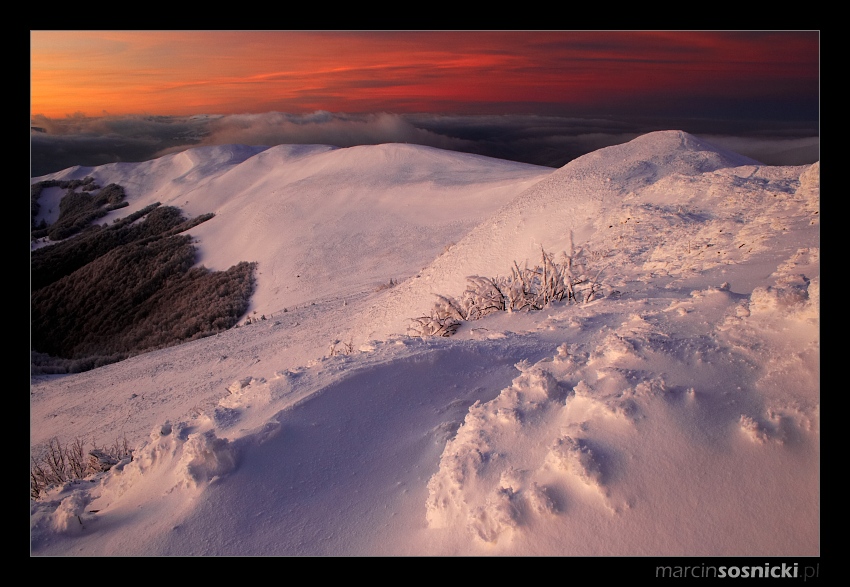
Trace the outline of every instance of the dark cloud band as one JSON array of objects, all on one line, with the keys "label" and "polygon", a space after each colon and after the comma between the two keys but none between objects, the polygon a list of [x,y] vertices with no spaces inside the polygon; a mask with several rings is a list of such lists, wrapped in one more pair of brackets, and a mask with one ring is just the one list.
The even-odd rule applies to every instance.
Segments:
[{"label": "dark cloud band", "polygon": [[219,116],[205,115],[186,117],[149,116],[102,117],[70,116],[59,120],[36,115],[31,122],[31,177],[37,177],[77,165],[92,166],[121,161],[143,161],[196,146],[233,143],[251,145],[306,144],[328,144],[340,147],[395,142],[411,143],[558,168],[582,155],[604,147],[625,142],[647,132],[672,129],[683,130],[771,165],[802,165],[819,161],[819,135],[817,124],[748,122],[739,120],[649,119],[515,115],[348,114],[319,111],[303,115],[276,112]]}]

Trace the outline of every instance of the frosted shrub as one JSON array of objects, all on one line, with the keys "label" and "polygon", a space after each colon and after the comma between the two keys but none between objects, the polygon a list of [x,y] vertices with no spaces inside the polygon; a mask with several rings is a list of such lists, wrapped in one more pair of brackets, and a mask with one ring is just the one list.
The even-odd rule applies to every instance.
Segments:
[{"label": "frosted shrub", "polygon": [[492,279],[476,276],[467,277],[467,288],[463,295],[461,303],[465,320],[472,320],[480,318],[492,313],[506,310],[505,296],[499,286]]},{"label": "frosted shrub", "polygon": [[439,336],[448,337],[455,333],[464,319],[463,311],[457,300],[451,297],[438,295],[438,300],[434,305],[429,316],[414,318],[408,330],[418,336]]},{"label": "frosted shrub", "polygon": [[570,256],[562,252],[562,260],[556,262],[551,255],[541,249],[541,263],[532,268],[526,266],[521,269],[515,261],[510,275],[491,278],[476,276],[467,277],[467,288],[459,299],[439,294],[430,315],[413,318],[407,332],[415,336],[450,336],[456,332],[462,322],[476,320],[495,312],[504,311],[525,311],[542,309],[554,301],[587,302],[598,296],[601,288],[598,279],[600,272],[593,277],[588,276],[581,249]]},{"label": "frosted shrub", "polygon": [[126,438],[116,440],[111,447],[100,449],[96,445],[87,453],[82,439],[76,437],[70,444],[64,445],[55,437],[50,439],[44,453],[39,458],[31,457],[31,474],[30,478],[31,498],[36,500],[43,495],[47,488],[90,476],[107,470],[126,457],[132,458],[132,452]]}]

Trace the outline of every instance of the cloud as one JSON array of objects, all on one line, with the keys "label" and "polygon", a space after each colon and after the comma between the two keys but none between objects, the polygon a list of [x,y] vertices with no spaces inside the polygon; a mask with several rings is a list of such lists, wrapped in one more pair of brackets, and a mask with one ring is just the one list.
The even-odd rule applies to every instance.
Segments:
[{"label": "cloud", "polygon": [[199,144],[206,145],[229,144],[267,145],[272,146],[280,144],[328,144],[340,147],[394,142],[413,143],[453,150],[463,150],[469,147],[468,141],[449,137],[416,127],[402,116],[384,113],[356,115],[334,114],[322,110],[306,115],[297,115],[275,112],[259,114],[245,114],[222,116],[211,121],[208,127],[208,133]]},{"label": "cloud", "polygon": [[788,138],[778,137],[765,138],[703,135],[706,140],[718,146],[723,147],[770,165],[798,165],[812,163],[820,160],[819,143],[819,137]]},{"label": "cloud", "polygon": [[35,177],[77,165],[94,166],[115,162],[128,161],[133,162],[144,161],[155,157],[157,152],[169,147],[180,146],[184,149],[197,145],[207,131],[208,119],[195,117],[179,118],[156,116],[88,117],[79,113],[62,119],[53,119],[40,115],[31,117],[31,176]]},{"label": "cloud", "polygon": [[817,128],[774,125],[767,130],[755,123],[681,119],[636,119],[531,115],[455,115],[375,113],[351,114],[316,111],[308,114],[273,112],[259,114],[175,116],[117,116],[89,117],[79,113],[60,119],[53,119],[40,115],[31,118],[31,177],[37,177],[76,165],[92,166],[121,161],[139,162],[198,146],[234,143],[252,145],[305,144],[330,144],[338,147],[395,142],[411,143],[558,168],[580,156],[601,148],[626,142],[642,134],[657,130],[683,130],[771,165],[797,165],[811,163],[819,159],[819,134]]},{"label": "cloud", "polygon": [[356,115],[338,114],[319,111],[303,115],[274,112],[260,114],[220,115],[201,115],[189,117],[135,116],[90,118],[80,114],[57,120],[35,115],[31,121],[31,175],[36,177],[75,165],[93,166],[118,161],[142,161],[199,146],[236,143],[251,145],[306,144],[329,144],[340,147],[393,142],[413,143],[451,150],[468,151],[474,146],[462,138],[446,136],[415,126],[402,116],[384,113]]}]

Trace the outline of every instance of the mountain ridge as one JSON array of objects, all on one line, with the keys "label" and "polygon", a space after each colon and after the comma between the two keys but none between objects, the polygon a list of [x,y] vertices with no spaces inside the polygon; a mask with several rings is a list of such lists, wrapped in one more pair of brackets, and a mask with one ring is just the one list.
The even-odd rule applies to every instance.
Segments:
[{"label": "mountain ridge", "polygon": [[[682,131],[659,131],[644,135],[624,144],[604,148],[576,159],[529,187],[473,229],[461,240],[422,272],[422,279],[405,283],[375,310],[374,324],[393,324],[394,333],[404,332],[405,312],[426,313],[434,294],[463,291],[469,268],[476,275],[492,276],[509,273],[512,261],[519,263],[539,261],[541,249],[555,254],[580,247],[599,229],[594,223],[610,199],[616,206],[622,197],[667,175],[693,175],[726,167],[761,164],[751,159],[714,146]],[[428,293],[416,295],[416,303],[409,299],[411,288],[422,290],[424,282]],[[391,318],[386,306],[395,306],[401,311]],[[523,225],[536,228],[534,235],[523,234]],[[370,325],[359,325],[369,331]]]},{"label": "mountain ridge", "polygon": [[[356,279],[352,292],[404,277],[399,266],[406,266],[411,256],[422,266],[485,215],[533,181],[553,171],[549,168],[503,161],[415,145],[393,144],[341,149],[322,145],[284,145],[276,147],[212,147],[186,154],[168,155],[166,161],[131,164],[113,164],[90,169],[82,168],[45,177],[66,179],[90,175],[100,182],[124,184],[130,212],[155,202],[176,206],[190,215],[214,213],[216,218],[192,232],[198,238],[198,264],[220,271],[244,260],[259,261],[258,281],[252,309],[265,314],[310,301],[313,292],[327,288],[329,279],[337,286],[349,279]],[[274,224],[294,226],[294,235],[287,240],[287,230],[280,231],[282,242],[253,242],[229,227],[232,223],[263,226]],[[402,238],[403,250],[383,249],[383,242],[399,242],[398,230],[420,237],[414,243]],[[267,288],[263,274],[287,275],[284,289]],[[199,178],[196,185],[179,181],[206,167],[217,165],[214,172]],[[295,258],[286,251],[298,250],[295,240],[306,245],[308,256]],[[375,235],[364,229],[373,217],[384,218]],[[208,235],[226,244],[217,251],[204,246]],[[358,265],[363,258],[385,257],[383,264]],[[142,179],[132,177],[134,166],[142,171]],[[343,217],[354,210],[365,218]],[[414,173],[410,162],[417,159],[421,162]],[[353,200],[362,202],[357,208],[350,207]],[[306,233],[299,225],[311,227]]]},{"label": "mountain ridge", "polygon": [[[267,319],[80,374],[31,377],[31,454],[36,458],[54,437],[66,444],[80,436],[103,445],[126,436],[134,457],[88,480],[53,487],[31,505],[31,551],[33,555],[132,556],[242,555],[311,556],[815,556],[820,553],[819,166],[772,167],[714,150],[698,138],[669,130],[601,151],[556,170],[513,166],[464,164],[469,175],[445,187],[409,180],[451,168],[394,169],[377,156],[398,147],[358,150],[386,175],[363,187],[325,181],[307,198],[303,176],[289,185],[284,179],[329,155],[357,158],[358,152],[320,152],[259,181],[232,164],[194,194],[188,213],[205,212],[204,203],[221,202],[205,232],[191,231],[209,263],[219,248],[258,252],[287,237],[279,252],[304,260],[289,267],[259,262],[267,286],[286,288],[298,275],[311,277],[297,304],[274,310],[278,296],[254,301]],[[461,296],[467,275],[495,276],[560,248],[599,279],[594,299],[554,301],[537,311],[503,311],[460,323],[452,338],[407,336],[404,324],[442,296]],[[253,194],[276,195],[237,214]],[[271,164],[281,156],[263,150],[251,162]],[[231,190],[242,181],[252,187],[237,198]],[[419,216],[417,233],[404,215]],[[150,185],[168,186],[163,177],[151,177]],[[301,223],[251,221],[300,218]],[[327,231],[317,238],[313,221]]]}]

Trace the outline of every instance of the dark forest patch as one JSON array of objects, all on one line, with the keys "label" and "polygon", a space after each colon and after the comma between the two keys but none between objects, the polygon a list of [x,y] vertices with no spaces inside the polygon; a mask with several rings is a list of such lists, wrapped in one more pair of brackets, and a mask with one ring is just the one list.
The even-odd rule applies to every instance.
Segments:
[{"label": "dark forest patch", "polygon": [[[177,208],[155,204],[108,225],[82,223],[79,219],[124,201],[121,186],[77,192],[73,188],[93,186],[91,181],[70,188],[63,200],[58,224],[63,218],[70,219],[64,226],[76,227],[74,236],[33,251],[31,255],[31,330],[32,372],[53,373],[79,372],[121,360],[134,355],[212,335],[234,326],[247,310],[254,288],[256,263],[242,262],[225,271],[217,272],[195,266],[196,250],[186,230],[212,218],[212,213],[187,220]],[[56,234],[50,226],[46,235]]]}]

